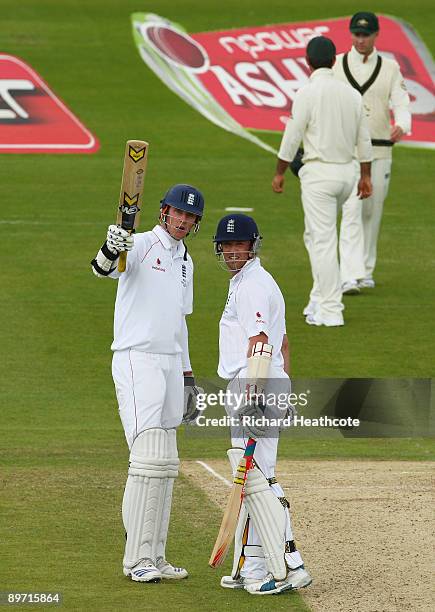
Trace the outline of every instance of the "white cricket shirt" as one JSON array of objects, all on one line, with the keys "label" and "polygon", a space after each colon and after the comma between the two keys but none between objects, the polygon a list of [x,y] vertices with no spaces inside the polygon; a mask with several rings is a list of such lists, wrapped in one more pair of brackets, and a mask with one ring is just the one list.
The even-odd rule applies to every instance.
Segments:
[{"label": "white cricket shirt", "polygon": [[[382,62],[381,69],[375,81],[363,95],[364,112],[368,120],[370,134],[372,139],[390,139],[391,124],[390,115],[390,103],[394,116],[394,123],[401,127],[405,134],[411,132],[411,114],[409,108],[410,102],[405,83],[398,64],[395,60],[382,55]],[[350,72],[360,86],[367,82],[375,69],[378,57],[378,53],[376,49],[369,55],[366,62],[364,62],[364,55],[360,54],[353,46],[347,57]],[[334,76],[347,83],[348,81],[343,68],[343,54],[339,54],[333,68]],[[393,148],[376,146],[373,149],[373,158],[391,158]]]},{"label": "white cricket shirt", "polygon": [[218,372],[219,376],[225,379],[233,379],[241,369],[247,366],[247,352],[250,338],[264,332],[268,337],[268,342],[273,345],[272,367],[283,368],[284,361],[281,350],[285,329],[285,304],[281,291],[273,278],[261,265],[259,257],[243,265],[242,269],[230,279],[228,298],[220,322],[219,345],[219,361]]},{"label": "white cricket shirt", "polygon": [[182,330],[184,315],[190,314],[193,309],[193,264],[183,242],[174,240],[163,228],[157,225],[151,231],[135,234],[133,250],[128,253],[126,271],[120,274],[116,270],[110,275],[114,278],[119,278],[114,317],[114,338],[111,348],[116,351],[131,348],[153,353],[174,354],[182,352]]},{"label": "white cricket shirt", "polygon": [[311,73],[308,83],[298,90],[293,103],[292,116],[288,121],[284,132],[278,157],[289,162],[293,159],[302,140],[304,151],[303,162],[318,161],[329,163],[348,163],[355,159],[355,149],[356,145],[359,162],[372,161],[372,150],[368,126],[364,115],[361,95],[347,83],[334,78],[332,69],[320,68]]}]

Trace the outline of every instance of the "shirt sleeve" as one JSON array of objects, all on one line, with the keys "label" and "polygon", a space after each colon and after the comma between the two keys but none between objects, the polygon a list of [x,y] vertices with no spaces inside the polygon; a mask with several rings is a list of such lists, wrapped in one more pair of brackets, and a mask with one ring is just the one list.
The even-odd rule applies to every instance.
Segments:
[{"label": "shirt sleeve", "polygon": [[363,107],[362,100],[361,96],[359,96],[359,117],[357,139],[357,147],[358,159],[360,163],[371,162],[373,158],[373,152],[369,130],[368,121],[365,115]]},{"label": "shirt sleeve", "polygon": [[183,291],[183,315],[188,315],[192,314],[193,310],[193,261],[189,258],[188,262],[189,266],[189,270],[188,275],[187,284]]},{"label": "shirt sleeve", "polygon": [[411,129],[412,117],[409,109],[410,101],[405,82],[400,71],[399,65],[395,62],[395,68],[392,83],[392,87],[390,97],[391,104],[394,116],[394,120],[395,124],[402,128],[403,132],[407,134],[411,133]]},{"label": "shirt sleeve", "polygon": [[188,334],[188,330],[186,321],[184,316],[182,322],[181,337],[182,359],[182,366],[183,372],[187,372],[192,371],[192,369],[189,355]]},{"label": "shirt sleeve", "polygon": [[237,315],[239,323],[249,338],[253,337],[263,332],[269,337],[270,317],[270,306],[269,297],[265,288],[256,283],[249,283],[245,282],[240,284],[235,298]]},{"label": "shirt sleeve", "polygon": [[280,149],[278,154],[278,158],[288,162],[292,161],[299,147],[309,120],[309,115],[308,100],[305,94],[304,90],[300,90],[295,97],[292,108],[292,114],[287,122],[282,139]]}]

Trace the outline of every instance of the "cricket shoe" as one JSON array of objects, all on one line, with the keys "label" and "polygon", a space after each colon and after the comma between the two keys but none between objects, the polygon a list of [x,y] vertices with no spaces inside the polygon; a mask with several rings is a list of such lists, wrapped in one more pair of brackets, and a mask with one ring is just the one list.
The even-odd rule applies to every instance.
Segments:
[{"label": "cricket shoe", "polygon": [[244,589],[248,585],[255,584],[253,583],[264,582],[258,579],[241,577],[235,580],[232,576],[223,576],[220,583],[221,587],[225,588],[236,589]]},{"label": "cricket shoe", "polygon": [[156,566],[161,575],[162,579],[171,579],[178,580],[183,579],[188,577],[188,571],[184,568],[174,566],[168,562],[162,557],[158,557],[156,561]]},{"label": "cricket shoe", "polygon": [[289,571],[286,577],[283,581],[278,581],[274,579],[272,574],[268,574],[264,581],[257,582],[254,584],[248,585],[244,588],[248,593],[258,595],[267,595],[278,594],[286,591],[297,590],[309,586],[312,582],[312,577],[302,564],[300,567]]},{"label": "cricket shoe", "polygon": [[307,324],[315,326],[324,326],[329,327],[344,326],[344,321],[342,315],[332,319],[325,319],[317,315],[307,315],[305,320]]},{"label": "cricket shoe", "polygon": [[306,307],[304,308],[303,312],[303,316],[312,315],[314,315],[317,309],[317,303],[313,301],[310,300]]},{"label": "cricket shoe", "polygon": [[358,287],[361,289],[367,289],[365,288],[371,289],[375,288],[375,282],[373,278],[369,277],[368,278],[360,279],[358,282]]},{"label": "cricket shoe", "polygon": [[162,575],[159,569],[154,565],[150,559],[143,559],[137,564],[132,568],[123,568],[124,575],[131,578],[131,580],[138,582],[149,582],[156,583],[161,581]]},{"label": "cricket shoe", "polygon": [[356,280],[353,280],[343,283],[342,288],[342,293],[345,295],[356,295],[360,294],[360,288],[359,284]]}]

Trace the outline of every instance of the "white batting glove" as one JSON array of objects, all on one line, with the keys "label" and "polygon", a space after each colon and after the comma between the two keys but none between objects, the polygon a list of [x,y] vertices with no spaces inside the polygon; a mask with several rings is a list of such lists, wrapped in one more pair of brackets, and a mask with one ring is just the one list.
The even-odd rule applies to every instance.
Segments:
[{"label": "white batting glove", "polygon": [[132,250],[134,243],[134,238],[132,234],[129,234],[129,232],[121,227],[116,225],[110,225],[108,229],[106,241],[108,249],[114,254],[118,254],[123,251],[128,251]]}]

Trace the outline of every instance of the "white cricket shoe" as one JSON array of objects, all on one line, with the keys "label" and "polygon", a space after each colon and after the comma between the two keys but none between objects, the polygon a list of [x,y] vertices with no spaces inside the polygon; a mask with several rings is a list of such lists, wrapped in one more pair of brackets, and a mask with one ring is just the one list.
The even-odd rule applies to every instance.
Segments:
[{"label": "white cricket shoe", "polygon": [[317,315],[307,315],[305,320],[307,324],[315,326],[324,326],[329,327],[344,326],[344,320],[342,315],[336,317],[332,319],[325,319]]},{"label": "white cricket shoe", "polygon": [[360,294],[360,288],[359,284],[356,280],[352,280],[346,282],[342,284],[342,293],[345,295],[355,295]]},{"label": "white cricket shoe", "polygon": [[160,571],[162,579],[169,579],[178,580],[183,579],[188,577],[188,571],[184,568],[174,566],[168,562],[162,557],[158,557],[156,561],[156,568]]},{"label": "white cricket shoe", "polygon": [[304,308],[303,312],[303,316],[312,315],[314,315],[317,309],[317,303],[313,301],[310,300],[306,307]]},{"label": "white cricket shoe", "polygon": [[284,581],[276,581],[273,577],[273,575],[269,573],[265,580],[246,586],[245,589],[248,593],[258,595],[267,595],[278,594],[286,591],[297,590],[309,586],[312,582],[312,577],[302,564],[300,567],[289,571]]},{"label": "white cricket shoe", "polygon": [[259,582],[260,579],[254,579],[241,577],[237,579],[233,579],[232,576],[223,576],[220,583],[221,587],[225,588],[236,589],[244,589],[248,585],[250,585]]},{"label": "white cricket shoe", "polygon": [[375,288],[375,282],[373,278],[371,277],[366,277],[368,278],[360,279],[358,282],[358,286],[361,290],[366,288],[371,289]]},{"label": "white cricket shoe", "polygon": [[147,582],[156,583],[161,581],[162,575],[158,568],[154,565],[150,559],[143,559],[137,564],[132,568],[123,568],[123,572],[125,576],[130,577],[132,581],[141,582]]}]

